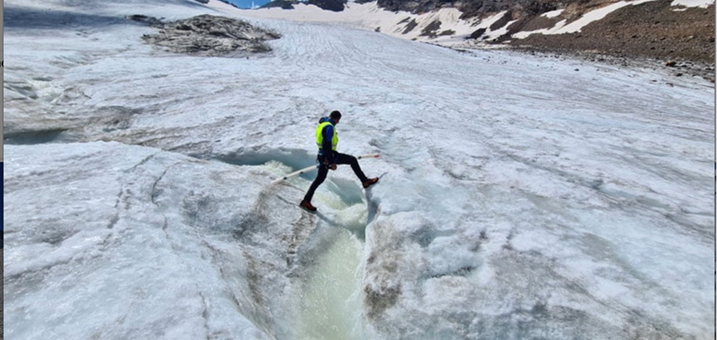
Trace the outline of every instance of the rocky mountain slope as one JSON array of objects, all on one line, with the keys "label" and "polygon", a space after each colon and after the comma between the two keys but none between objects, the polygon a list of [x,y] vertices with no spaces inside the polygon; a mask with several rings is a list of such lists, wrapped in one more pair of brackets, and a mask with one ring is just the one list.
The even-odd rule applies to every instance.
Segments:
[{"label": "rocky mountain slope", "polygon": [[[671,0],[659,0],[631,6],[626,6],[609,14],[601,20],[596,21],[582,28],[580,32],[551,35],[533,34],[523,39],[513,39],[508,43],[516,48],[532,49],[545,52],[572,53],[596,59],[610,58],[621,62],[652,61],[673,68],[675,75],[690,74],[700,76],[714,82],[715,76],[715,5],[705,8],[693,7],[681,9],[671,5]],[[540,28],[543,17],[527,16],[513,24],[506,35],[516,32]],[[583,10],[589,10],[590,6],[582,6]]]},{"label": "rocky mountain slope", "polygon": [[[715,53],[715,15],[714,4],[708,8],[693,7],[678,11],[671,5],[671,0],[659,0],[631,6],[626,6],[586,26],[578,33],[555,35],[533,34],[524,39],[513,41],[512,44],[519,46],[531,45],[551,49],[560,49],[589,51],[594,50],[615,55],[644,56],[659,58],[673,58],[714,63]],[[509,28],[508,36],[512,32],[539,28],[549,25],[543,17],[524,16]],[[566,8],[563,18],[569,20],[592,7],[588,5],[574,7],[576,12],[570,11],[571,7]]]}]

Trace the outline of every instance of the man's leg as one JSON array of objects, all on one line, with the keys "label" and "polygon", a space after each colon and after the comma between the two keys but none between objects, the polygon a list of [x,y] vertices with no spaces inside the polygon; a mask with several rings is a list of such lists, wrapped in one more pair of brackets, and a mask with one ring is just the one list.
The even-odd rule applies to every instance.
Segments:
[{"label": "man's leg", "polygon": [[354,156],[338,153],[336,153],[337,157],[337,164],[350,164],[352,169],[361,182],[362,183],[368,181],[368,179],[363,172],[359,165],[358,160]]},{"label": "man's leg", "polygon": [[310,203],[313,197],[315,191],[323,182],[326,179],[328,171],[328,168],[322,164],[319,167],[317,176],[313,183],[311,185],[304,198],[304,202],[305,201]]}]

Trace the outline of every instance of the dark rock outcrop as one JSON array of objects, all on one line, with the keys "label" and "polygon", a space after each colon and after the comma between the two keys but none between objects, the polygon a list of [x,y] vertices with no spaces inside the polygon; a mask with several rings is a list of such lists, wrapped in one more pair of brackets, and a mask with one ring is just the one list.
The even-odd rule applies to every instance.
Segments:
[{"label": "dark rock outcrop", "polygon": [[136,15],[131,15],[127,17],[127,19],[139,22],[155,27],[160,27],[160,28],[164,26],[164,23],[160,20],[154,17],[147,16],[138,14],[134,14]]},{"label": "dark rock outcrop", "polygon": [[344,10],[346,2],[346,0],[309,0],[307,4],[315,5],[325,10],[331,10],[329,11],[339,12]]},{"label": "dark rock outcrop", "polygon": [[441,22],[437,20],[435,20],[425,27],[422,31],[420,35],[422,36],[426,36],[434,38],[438,36],[437,32],[440,28],[441,26]]},{"label": "dark rock outcrop", "polygon": [[173,52],[204,56],[241,56],[247,53],[268,52],[272,50],[264,41],[280,38],[280,34],[255,27],[244,21],[223,17],[208,15],[202,15],[169,23],[163,23],[155,18],[138,15],[132,15],[129,19],[146,23],[152,26],[160,28],[160,33],[143,36],[144,41],[151,44],[164,47]]},{"label": "dark rock outcrop", "polygon": [[[345,8],[346,0],[308,0],[307,4],[316,6],[322,9],[337,12],[343,11]],[[263,8],[272,8],[279,7],[283,9],[294,9],[294,5],[302,3],[296,0],[274,0],[260,7]],[[371,0],[366,0],[365,2],[373,1]]]},{"label": "dark rock outcrop", "polygon": [[450,7],[458,9],[464,13],[461,18],[465,19],[497,12],[505,10],[510,10],[521,15],[533,15],[550,11],[559,8],[563,8],[573,2],[577,3],[579,0],[552,1],[548,0],[467,0],[463,1],[447,0],[378,0],[378,6],[390,11],[406,11],[418,14],[429,12],[437,9]]},{"label": "dark rock outcrop", "polygon": [[285,9],[289,10],[294,9],[294,5],[298,4],[299,2],[295,0],[274,0],[260,7],[261,8],[277,8]]}]

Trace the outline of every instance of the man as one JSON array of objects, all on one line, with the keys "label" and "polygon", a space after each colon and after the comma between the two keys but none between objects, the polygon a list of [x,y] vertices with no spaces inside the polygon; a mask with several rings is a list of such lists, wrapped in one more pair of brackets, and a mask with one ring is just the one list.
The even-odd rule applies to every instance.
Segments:
[{"label": "man", "polygon": [[354,172],[361,182],[365,189],[378,182],[378,178],[367,178],[359,166],[358,161],[354,156],[343,154],[337,152],[338,137],[335,127],[339,122],[342,116],[339,111],[332,111],[328,117],[324,117],[320,119],[319,124],[316,130],[316,142],[319,149],[317,159],[319,163],[319,168],[317,176],[300,204],[300,207],[310,212],[314,212],[317,210],[311,203],[315,190],[322,184],[326,177],[329,169],[333,170],[337,170],[337,164],[350,164]]}]

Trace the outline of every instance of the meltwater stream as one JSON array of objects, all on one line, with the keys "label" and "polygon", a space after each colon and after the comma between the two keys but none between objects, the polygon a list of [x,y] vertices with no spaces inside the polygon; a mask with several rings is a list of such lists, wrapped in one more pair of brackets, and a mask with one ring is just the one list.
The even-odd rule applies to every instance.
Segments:
[{"label": "meltwater stream", "polygon": [[[290,339],[372,339],[377,338],[369,329],[364,312],[364,294],[362,290],[362,280],[364,268],[365,231],[368,221],[367,201],[363,191],[355,180],[338,176],[333,172],[316,192],[313,202],[318,208],[315,228],[297,250],[294,267],[289,275],[291,279],[287,303],[289,311],[288,324],[289,329],[282,332]],[[311,172],[301,177],[289,180],[290,184],[306,190],[315,176],[316,172]],[[338,173],[349,174],[351,169],[339,169]]]},{"label": "meltwater stream", "polygon": [[361,279],[363,270],[362,257],[364,247],[363,242],[347,230],[339,230],[328,249],[317,258],[309,274],[300,281],[297,294],[293,295],[297,300],[298,312],[295,316],[294,339],[366,339],[362,302]]}]

